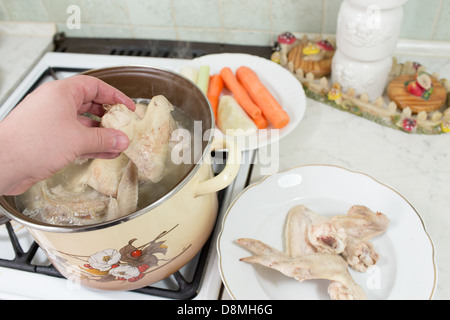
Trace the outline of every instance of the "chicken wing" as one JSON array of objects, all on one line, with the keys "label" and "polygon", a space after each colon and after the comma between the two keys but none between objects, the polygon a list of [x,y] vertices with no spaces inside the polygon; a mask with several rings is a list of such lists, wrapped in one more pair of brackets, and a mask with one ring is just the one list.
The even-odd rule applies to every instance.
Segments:
[{"label": "chicken wing", "polygon": [[[89,168],[81,168],[78,170],[77,166],[67,168],[59,173],[59,175],[71,177],[62,183],[51,185],[52,179],[46,180],[38,183],[21,196],[21,205],[24,206],[23,213],[31,217],[47,223],[61,225],[81,225],[97,223],[121,217],[133,212],[137,210],[138,196],[138,172],[134,163],[124,156],[128,164],[126,166],[116,187],[117,191],[117,197],[105,194],[85,184],[86,172],[89,172]],[[109,178],[108,172],[100,174]],[[70,174],[66,173],[65,170],[70,170]],[[80,175],[74,174],[76,171]]]},{"label": "chicken wing", "polygon": [[165,163],[171,135],[174,128],[174,121],[171,115],[173,107],[167,99],[163,95],[159,95],[152,98],[142,119],[136,113],[131,111],[124,105],[118,104],[106,107],[107,111],[102,118],[101,125],[107,128],[114,128],[123,131],[128,137],[130,141],[129,147],[124,152],[135,164],[139,171],[140,176],[155,183],[160,181],[164,175]]},{"label": "chicken wing", "polygon": [[[347,211],[346,215],[341,215],[335,216],[329,219],[323,218],[322,222],[318,219],[316,223],[309,228],[308,239],[316,250],[320,252],[330,252],[341,253],[353,269],[364,273],[370,266],[375,265],[379,258],[379,254],[376,251],[372,243],[368,240],[385,232],[389,224],[389,219],[383,214],[379,212],[374,212],[365,206],[359,205],[354,205]],[[338,248],[343,251],[336,250],[331,251],[332,245],[337,239],[341,239]],[[331,236],[334,233],[329,231],[334,229],[335,230],[340,230],[341,236],[336,238]]]},{"label": "chicken wing", "polygon": [[[287,240],[287,250],[292,252],[293,257],[309,252],[326,252],[338,254],[344,251],[347,236],[345,230],[337,225],[333,225],[328,219],[314,212],[304,205],[296,205],[288,212],[288,217],[286,233]],[[306,237],[302,239],[300,237]]]},{"label": "chicken wing", "polygon": [[308,213],[305,206],[299,206],[292,207],[288,213],[285,230],[285,235],[286,251],[288,256],[293,257],[309,254],[316,252],[315,248],[311,244],[308,238],[308,229],[312,222],[312,217],[304,213]]},{"label": "chicken wing", "polygon": [[[366,298],[365,292],[353,279],[348,271],[348,266],[346,261],[339,255],[328,253],[319,253],[307,254],[296,257],[290,257],[283,253],[257,240],[243,238],[237,240],[237,243],[254,253],[256,255],[249,257],[241,258],[240,261],[258,264],[274,269],[289,277],[291,277],[301,282],[305,280],[318,279],[326,279],[339,284],[332,285],[334,289],[331,298],[341,299],[342,298],[354,300],[361,300]],[[336,293],[336,289],[339,292],[344,292],[346,294]]]},{"label": "chicken wing", "polygon": [[346,247],[342,255],[353,269],[364,273],[370,267],[375,265],[379,258],[379,254],[377,253],[373,244],[367,241],[383,233],[387,230],[390,221],[382,212],[374,212],[366,206],[358,205],[354,205],[347,211],[346,215],[340,215],[331,218],[331,222],[338,228],[344,228],[348,236]]},{"label": "chicken wing", "polygon": [[386,215],[380,212],[374,212],[366,206],[360,205],[352,205],[345,215],[334,216],[331,220],[336,227],[344,228],[346,231],[348,236],[351,237],[362,240],[368,240],[381,234],[386,231],[390,222]]},{"label": "chicken wing", "polygon": [[121,178],[119,185],[118,184],[117,198],[113,198],[111,197],[108,210],[106,217],[106,220],[112,220],[127,215],[136,211],[138,202],[138,190],[139,180],[137,167],[135,165],[132,161],[128,161],[128,163]]},{"label": "chicken wing", "polygon": [[241,246],[252,252],[254,256],[242,258],[240,261],[259,264],[276,270],[301,282],[310,279],[326,279],[331,280],[328,292],[332,299],[366,299],[366,295],[363,289],[355,283],[348,270],[348,265],[342,256],[338,255],[336,251],[342,252],[345,247],[345,231],[337,232],[334,228],[326,230],[329,237],[332,241],[324,241],[321,236],[315,238],[317,244],[321,245],[317,248],[310,240],[311,234],[315,234],[314,229],[311,233],[311,226],[317,226],[317,230],[325,230],[320,227],[322,223],[329,223],[327,219],[317,214],[304,205],[297,205],[290,210],[287,216],[285,230],[285,252],[280,251],[258,240],[246,238],[237,239],[237,243]]},{"label": "chicken wing", "polygon": [[60,185],[51,188],[44,182],[41,186],[42,196],[40,202],[42,206],[42,221],[53,224],[72,225],[92,224],[103,221],[106,212],[110,201],[110,197],[104,195],[93,189],[88,189],[79,193],[75,193],[66,189]]},{"label": "chicken wing", "polygon": [[342,255],[348,263],[350,267],[360,272],[366,272],[368,268],[376,264],[379,259],[379,255],[376,251],[373,244],[366,240],[362,240],[351,237],[348,237],[345,249]]},{"label": "chicken wing", "polygon": [[117,194],[120,181],[124,173],[125,168],[129,162],[129,158],[123,153],[116,158],[112,159],[93,159],[81,180],[82,181],[94,189],[108,196],[117,197]]}]

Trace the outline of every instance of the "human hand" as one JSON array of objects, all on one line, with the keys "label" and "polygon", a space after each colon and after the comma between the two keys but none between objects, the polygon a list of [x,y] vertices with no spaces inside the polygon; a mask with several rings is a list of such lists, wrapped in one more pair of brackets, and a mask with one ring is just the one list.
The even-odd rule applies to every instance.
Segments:
[{"label": "human hand", "polygon": [[87,112],[97,116],[102,116],[104,112],[102,104],[109,104],[122,103],[134,112],[135,106],[132,100],[116,89],[94,77],[78,75],[66,79],[49,82],[43,84],[25,98],[5,119],[0,122],[0,140],[2,147],[2,151],[0,155],[0,194],[21,194],[34,184],[51,176],[78,158],[113,158],[117,156],[128,147],[129,141],[127,136],[119,130],[98,127],[98,122],[81,114]]}]

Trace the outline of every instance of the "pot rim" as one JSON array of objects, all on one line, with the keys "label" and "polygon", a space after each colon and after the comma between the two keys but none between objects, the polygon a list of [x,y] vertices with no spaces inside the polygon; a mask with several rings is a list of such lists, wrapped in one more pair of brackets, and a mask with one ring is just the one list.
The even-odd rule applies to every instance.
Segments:
[{"label": "pot rim", "polygon": [[[173,188],[160,198],[147,206],[131,214],[115,219],[93,224],[79,225],[69,226],[71,225],[54,225],[35,220],[23,214],[7,203],[4,196],[0,196],[0,212],[9,218],[29,228],[46,232],[63,233],[75,233],[99,230],[124,223],[140,216],[152,210],[161,205],[177,193],[190,181],[200,168],[210,151],[212,142],[214,138],[215,125],[215,121],[212,108],[209,101],[204,93],[198,88],[196,84],[189,79],[174,71],[165,68],[142,65],[119,65],[92,69],[79,73],[79,75],[88,75],[89,72],[99,71],[111,69],[137,67],[141,68],[154,69],[172,74],[185,80],[193,85],[194,89],[200,92],[209,107],[211,120],[210,135],[206,146],[199,160],[186,176]],[[11,212],[6,208],[11,208]]]}]

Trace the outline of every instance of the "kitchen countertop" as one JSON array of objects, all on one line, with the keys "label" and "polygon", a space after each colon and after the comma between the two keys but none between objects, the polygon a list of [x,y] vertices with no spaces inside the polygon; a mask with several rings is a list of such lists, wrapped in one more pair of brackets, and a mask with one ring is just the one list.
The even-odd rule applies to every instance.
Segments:
[{"label": "kitchen countertop", "polygon": [[0,27],[0,105],[6,98],[42,56],[46,52],[51,51],[53,47],[53,37],[56,32],[56,28],[54,24],[50,23],[29,23],[7,22],[1,21]]},{"label": "kitchen countertop", "polygon": [[[391,187],[405,197],[421,216],[434,245],[437,270],[437,284],[433,299],[450,299],[450,231],[450,150],[450,134],[434,135],[409,134],[383,126],[352,114],[338,110],[307,98],[307,106],[305,116],[293,132],[279,142],[279,171],[286,170],[298,165],[311,164],[327,164],[336,165],[351,170],[367,174],[382,183]],[[441,57],[433,57],[425,53],[419,56],[395,55],[402,62],[409,60],[422,62],[430,72],[439,72],[442,78],[450,79],[450,54],[440,52]],[[256,162],[251,179],[251,184],[262,179],[261,170],[268,167]],[[409,52],[403,46],[403,52]]]}]

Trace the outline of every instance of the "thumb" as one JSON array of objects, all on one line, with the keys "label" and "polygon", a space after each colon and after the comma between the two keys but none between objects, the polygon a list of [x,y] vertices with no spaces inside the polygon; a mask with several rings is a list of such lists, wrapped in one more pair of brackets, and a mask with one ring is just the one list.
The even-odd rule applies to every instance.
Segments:
[{"label": "thumb", "polygon": [[85,156],[89,155],[95,157],[100,154],[113,154],[117,155],[127,149],[129,144],[129,140],[126,134],[119,130],[114,129],[110,128],[90,127],[85,129],[86,135],[81,150],[81,154]]}]

